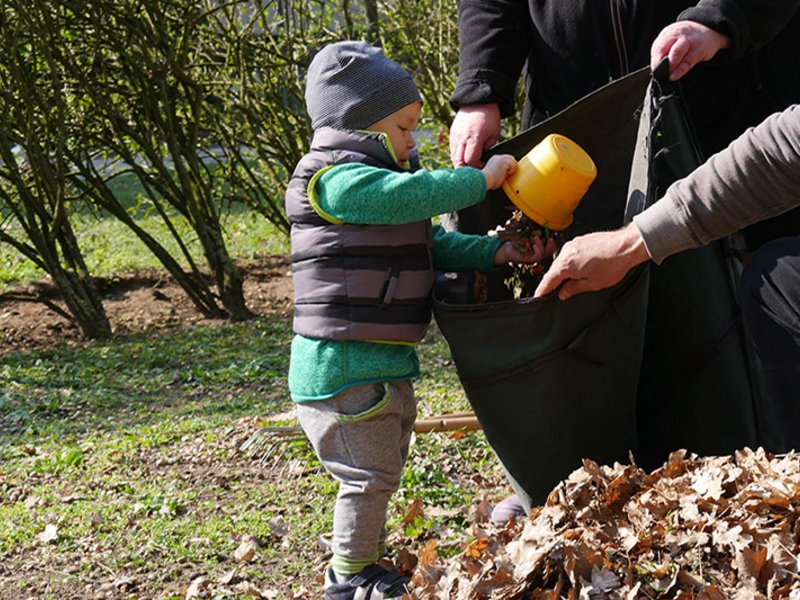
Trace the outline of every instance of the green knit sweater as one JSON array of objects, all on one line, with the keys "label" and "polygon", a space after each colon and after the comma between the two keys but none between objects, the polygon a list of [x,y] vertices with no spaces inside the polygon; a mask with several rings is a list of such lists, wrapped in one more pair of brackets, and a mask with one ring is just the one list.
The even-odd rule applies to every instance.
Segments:
[{"label": "green knit sweater", "polygon": [[[440,214],[465,208],[481,201],[486,193],[486,181],[481,171],[469,167],[402,173],[358,163],[347,163],[329,168],[317,180],[315,191],[319,208],[330,216],[350,224],[399,224],[424,220]],[[419,375],[419,362],[414,348],[408,345],[357,341],[342,341],[319,339],[296,335],[292,343],[289,373],[289,387],[294,402],[307,402],[329,398],[350,386],[414,378]],[[493,237],[447,232],[440,226],[434,226],[432,251],[435,269],[440,271],[491,270],[500,241]]]}]

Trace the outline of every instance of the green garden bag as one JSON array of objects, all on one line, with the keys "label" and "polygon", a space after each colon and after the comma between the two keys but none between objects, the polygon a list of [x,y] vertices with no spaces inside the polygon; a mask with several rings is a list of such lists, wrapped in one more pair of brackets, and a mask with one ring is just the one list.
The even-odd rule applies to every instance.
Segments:
[{"label": "green garden bag", "polygon": [[[727,453],[756,442],[755,405],[758,387],[738,313],[735,259],[727,253],[725,242],[669,258],[660,266],[639,266],[613,288],[560,301],[552,295],[541,299],[512,300],[503,282],[508,273],[495,272],[483,288],[489,296],[476,300],[474,274],[439,274],[434,296],[434,317],[447,340],[464,389],[489,442],[501,462],[513,488],[527,508],[544,502],[553,488],[587,458],[603,464],[633,460],[646,469],[657,467],[672,450],[683,448],[702,454]],[[598,177],[576,211],[569,235],[619,227],[662,195],[669,183],[695,169],[701,160],[676,87],[642,69],[589,95],[553,117],[491,149],[490,153],[509,153],[519,158],[550,133],[564,134],[585,149],[597,164]],[[459,213],[453,221],[458,231],[483,234],[509,218],[508,203],[499,191],[490,193],[482,204]]]}]

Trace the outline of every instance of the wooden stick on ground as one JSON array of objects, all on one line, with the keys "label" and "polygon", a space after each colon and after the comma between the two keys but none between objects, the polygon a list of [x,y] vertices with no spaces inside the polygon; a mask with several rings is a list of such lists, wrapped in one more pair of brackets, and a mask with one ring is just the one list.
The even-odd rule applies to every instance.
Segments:
[{"label": "wooden stick on ground", "polygon": [[[267,426],[259,429],[239,446],[239,451],[251,456],[261,453],[261,462],[266,463],[274,452],[281,446],[299,441],[307,441],[303,429],[299,426]],[[455,413],[435,416],[424,419],[416,419],[414,426],[414,432],[418,434],[433,432],[474,431],[482,428],[474,413]]]},{"label": "wooden stick on ground", "polygon": [[481,429],[480,423],[474,413],[457,413],[432,417],[425,419],[419,419],[415,422],[414,427],[415,433],[421,433],[462,430],[467,431],[473,431]]}]

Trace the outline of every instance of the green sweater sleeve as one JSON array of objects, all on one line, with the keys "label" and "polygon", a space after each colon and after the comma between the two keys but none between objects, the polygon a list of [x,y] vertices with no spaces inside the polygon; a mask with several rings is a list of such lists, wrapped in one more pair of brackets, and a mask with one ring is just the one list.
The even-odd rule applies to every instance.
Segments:
[{"label": "green sweater sleeve", "polygon": [[489,271],[493,269],[495,255],[502,241],[495,237],[480,235],[475,235],[445,231],[443,227],[436,225],[433,229],[433,247],[434,269],[441,271],[456,271],[473,270]]},{"label": "green sweater sleeve", "polygon": [[320,175],[313,192],[320,209],[329,216],[346,223],[359,224],[402,224],[425,220],[444,213],[459,210],[476,204],[484,198],[486,191],[485,177],[480,170],[468,167],[454,169],[422,170],[413,173],[393,171],[360,163],[347,163],[331,167]]}]

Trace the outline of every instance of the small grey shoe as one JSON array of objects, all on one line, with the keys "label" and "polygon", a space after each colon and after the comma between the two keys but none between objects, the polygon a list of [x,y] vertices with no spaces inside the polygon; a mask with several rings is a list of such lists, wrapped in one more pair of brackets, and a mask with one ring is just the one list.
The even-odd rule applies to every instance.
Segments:
[{"label": "small grey shoe", "polygon": [[513,495],[504,499],[497,504],[492,511],[490,519],[495,526],[505,526],[513,517],[517,523],[524,520],[527,515],[518,496]]}]

